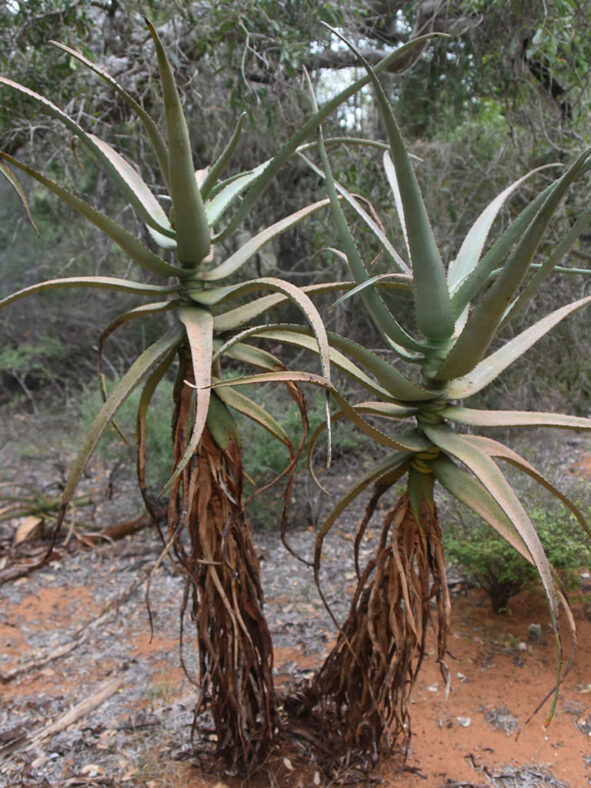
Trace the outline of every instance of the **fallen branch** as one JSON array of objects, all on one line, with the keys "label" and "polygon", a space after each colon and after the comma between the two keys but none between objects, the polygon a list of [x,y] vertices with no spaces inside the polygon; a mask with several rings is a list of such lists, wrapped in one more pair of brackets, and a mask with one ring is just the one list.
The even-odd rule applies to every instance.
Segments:
[{"label": "fallen branch", "polygon": [[[45,726],[31,736],[21,737],[15,741],[9,743],[0,749],[0,755],[17,752],[25,752],[33,749],[46,739],[62,731],[97,708],[116,692],[117,692],[123,682],[123,677],[121,676],[104,683],[91,695],[78,704],[72,709],[54,722]],[[9,762],[0,767],[0,773],[7,774],[12,770]]]}]

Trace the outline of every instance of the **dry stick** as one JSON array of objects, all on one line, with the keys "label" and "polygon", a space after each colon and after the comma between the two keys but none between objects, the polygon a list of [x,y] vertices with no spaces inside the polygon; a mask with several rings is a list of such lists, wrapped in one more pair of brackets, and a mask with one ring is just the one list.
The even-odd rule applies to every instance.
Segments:
[{"label": "dry stick", "polygon": [[[22,739],[9,743],[0,749],[0,755],[12,753],[16,751],[25,752],[33,749],[44,740],[62,731],[97,708],[116,692],[118,691],[123,681],[123,677],[121,676],[104,683],[91,695],[78,704],[72,709],[54,722],[44,727],[34,734],[25,738],[24,743]],[[0,768],[0,772],[5,774],[12,770],[8,761]]]},{"label": "dry stick", "polygon": [[135,592],[148,578],[152,572],[152,568],[149,568],[125,591],[109,604],[107,610],[79,628],[72,639],[67,643],[60,646],[38,659],[0,674],[0,684],[6,684],[20,676],[37,670],[49,663],[69,653],[84,643],[89,637],[92,632],[115,616],[121,605],[128,601]]}]

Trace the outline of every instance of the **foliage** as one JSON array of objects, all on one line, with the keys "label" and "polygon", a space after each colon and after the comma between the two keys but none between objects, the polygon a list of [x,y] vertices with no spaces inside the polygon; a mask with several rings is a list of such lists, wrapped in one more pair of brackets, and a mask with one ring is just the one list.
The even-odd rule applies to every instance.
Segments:
[{"label": "foliage", "polygon": [[[506,611],[510,607],[509,601],[513,596],[538,579],[535,569],[503,539],[483,521],[458,513],[450,515],[443,531],[443,542],[448,560],[459,564],[470,582],[486,590],[490,597],[493,610],[498,613]],[[539,536],[549,561],[567,590],[576,588],[580,582],[579,570],[589,564],[591,557],[591,547],[587,538],[581,532],[576,521],[563,506],[537,506],[529,509],[529,514]]]}]

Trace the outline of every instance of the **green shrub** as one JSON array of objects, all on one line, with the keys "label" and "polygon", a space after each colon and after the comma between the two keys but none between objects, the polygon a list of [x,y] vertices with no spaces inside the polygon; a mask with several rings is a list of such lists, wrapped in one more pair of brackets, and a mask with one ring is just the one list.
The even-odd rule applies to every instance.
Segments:
[{"label": "green shrub", "polygon": [[[509,599],[538,579],[537,570],[522,557],[501,537],[490,527],[476,518],[460,515],[455,520],[452,516],[444,529],[443,540],[448,559],[461,566],[469,581],[486,590],[490,597],[493,610],[497,613],[507,611]],[[591,562],[591,546],[585,534],[581,532],[572,515],[562,506],[535,506],[529,510],[530,517],[538,532],[549,560],[567,589],[576,588],[579,582],[578,571]]]}]

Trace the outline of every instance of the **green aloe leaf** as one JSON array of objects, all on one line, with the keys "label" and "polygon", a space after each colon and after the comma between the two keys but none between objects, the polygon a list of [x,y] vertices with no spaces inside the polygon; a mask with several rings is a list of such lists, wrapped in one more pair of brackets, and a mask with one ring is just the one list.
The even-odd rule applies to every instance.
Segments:
[{"label": "green aloe leaf", "polygon": [[495,462],[484,451],[462,436],[456,434],[446,425],[423,425],[424,432],[441,450],[457,459],[470,469],[509,518],[526,546],[540,576],[546,595],[552,622],[555,631],[558,663],[558,673],[554,701],[550,716],[552,716],[556,705],[562,667],[561,644],[559,631],[557,594],[554,585],[551,567],[545,554],[538,535],[526,511]]},{"label": "green aloe leaf", "polygon": [[[224,355],[238,362],[261,369],[269,371],[282,369],[285,367],[279,359],[267,351],[241,342],[233,345],[226,350]],[[216,347],[216,355],[218,350],[224,343],[218,339],[214,341],[214,347]]]},{"label": "green aloe leaf", "polygon": [[450,264],[448,272],[448,283],[452,296],[459,288],[461,284],[474,270],[480,260],[482,252],[492,225],[504,203],[524,182],[534,175],[549,167],[554,167],[559,165],[551,164],[533,170],[514,182],[491,201],[478,217],[466,235],[456,258]]},{"label": "green aloe leaf", "polygon": [[502,459],[524,472],[558,499],[564,506],[570,510],[587,534],[591,538],[591,529],[585,517],[577,506],[529,462],[517,453],[497,441],[487,437],[473,435],[475,436],[466,436],[466,440],[484,451],[488,456]]},{"label": "green aloe leaf", "polygon": [[475,394],[493,380],[511,364],[519,358],[532,346],[562,320],[574,312],[591,302],[591,295],[558,309],[543,318],[508,342],[477,365],[470,373],[465,376],[449,382],[446,387],[446,396],[451,399],[461,399]]},{"label": "green aloe leaf", "polygon": [[[352,273],[358,284],[364,284],[370,277],[356,244],[339,201],[331,168],[323,141],[321,130],[319,126],[318,133],[319,148],[334,218],[338,233]],[[361,297],[365,307],[374,323],[386,341],[403,357],[407,356],[407,351],[420,352],[425,348],[402,328],[392,315],[376,290],[372,288],[361,291]]]},{"label": "green aloe leaf", "polygon": [[87,434],[70,471],[64,490],[62,504],[64,511],[71,500],[85,467],[97,444],[106,429],[119,409],[129,396],[148,376],[155,368],[161,364],[182,341],[183,331],[181,326],[177,324],[169,329],[164,336],[151,345],[140,355],[114,387],[106,401],[95,418]]},{"label": "green aloe leaf", "polygon": [[184,454],[164,488],[161,494],[167,492],[181,474],[197,450],[200,441],[206,424],[211,394],[211,367],[213,351],[213,317],[209,311],[191,306],[182,306],[178,312],[179,318],[184,327],[191,356],[196,395],[195,416],[190,439]]},{"label": "green aloe leaf", "polygon": [[291,443],[289,436],[280,423],[274,418],[270,412],[250,398],[244,395],[240,392],[229,388],[227,389],[220,388],[216,390],[217,396],[229,407],[241,413],[264,429],[271,435],[279,441],[287,446]]},{"label": "green aloe leaf", "polygon": [[178,257],[183,266],[196,269],[207,256],[210,250],[210,232],[203,202],[194,174],[194,166],[187,126],[177,88],[169,61],[156,30],[150,21],[145,20],[156,47],[164,100],[169,152],[169,174],[168,183],[174,211],[174,225],[176,230]]},{"label": "green aloe leaf", "polygon": [[[229,223],[213,240],[222,240],[230,235],[242,222],[249,214],[253,206],[266,189],[282,166],[289,160],[296,151],[328,116],[337,108],[369,82],[369,75],[357,80],[324,104],[321,108],[302,124],[297,132],[287,141],[262,174],[255,182]],[[376,73],[382,72],[407,56],[408,52],[414,49],[436,35],[430,33],[416,38],[387,55],[373,68]]]},{"label": "green aloe leaf", "polygon": [[503,411],[474,409],[457,406],[450,406],[440,413],[443,418],[458,423],[471,426],[490,427],[516,427],[520,426],[535,427],[551,427],[576,430],[591,430],[591,419],[562,414],[522,411]]},{"label": "green aloe leaf", "polygon": [[114,88],[142,122],[146,130],[159,163],[161,172],[166,183],[168,176],[168,151],[164,140],[157,126],[152,118],[130,94],[106,71],[77,51],[65,45],[55,41],[50,41],[49,43],[81,62]]},{"label": "green aloe leaf", "polygon": [[411,452],[405,451],[400,451],[377,462],[366,473],[361,476],[332,509],[320,526],[317,534],[315,551],[319,556],[324,539],[338,518],[357,497],[373,483],[386,479],[391,487],[407,472]]},{"label": "green aloe leaf", "polygon": [[239,141],[241,133],[246,117],[246,112],[242,112],[239,117],[237,124],[228,142],[217,159],[209,170],[201,186],[201,195],[203,200],[206,201],[212,189],[218,182],[223,173],[226,169]]},{"label": "green aloe leaf", "polygon": [[329,205],[329,199],[324,199],[303,208],[293,213],[261,231],[251,238],[221,264],[203,275],[204,281],[215,281],[230,276],[240,269],[247,262],[265,245],[300,222],[305,218]]},{"label": "green aloe leaf", "polygon": [[500,275],[483,296],[472,312],[462,333],[448,354],[435,376],[437,380],[449,380],[469,373],[485,354],[498,329],[505,310],[524,278],[545,231],[559,203],[570,185],[580,172],[589,156],[588,150],[577,159],[560,179],[552,190],[505,264]]},{"label": "green aloe leaf", "polygon": [[133,235],[109,218],[90,205],[39,172],[22,163],[5,153],[0,152],[0,157],[23,171],[38,181],[72,207],[110,238],[133,260],[146,270],[161,276],[185,276],[185,272],[171,265],[155,254]]},{"label": "green aloe leaf", "polygon": [[216,444],[225,452],[233,439],[240,446],[240,435],[238,426],[228,407],[215,392],[212,392],[209,405],[207,419],[207,427],[211,434]]},{"label": "green aloe leaf", "polygon": [[136,170],[116,151],[107,143],[92,134],[87,135],[93,141],[95,145],[103,154],[103,162],[107,164],[108,171],[112,174],[131,204],[150,228],[157,231],[156,237],[164,236],[171,239],[175,239],[175,233],[165,212],[155,196]]},{"label": "green aloe leaf", "polygon": [[0,300],[0,309],[30,295],[42,292],[72,287],[84,287],[117,291],[146,296],[162,295],[174,292],[175,288],[132,282],[114,277],[83,276],[60,278],[46,281],[32,285],[15,292]]},{"label": "green aloe leaf", "polygon": [[170,224],[161,208],[147,186],[136,171],[108,145],[93,135],[84,131],[79,124],[51,102],[35,92],[4,77],[0,77],[0,85],[5,85],[34,100],[44,108],[51,116],[55,117],[70,129],[90,152],[98,159],[131,203],[135,207],[146,222],[165,236],[171,232]]},{"label": "green aloe leaf", "polygon": [[209,225],[213,227],[221,218],[228,207],[249,185],[255,181],[268,165],[268,160],[250,171],[236,175],[216,187],[205,204],[205,209]]},{"label": "green aloe leaf", "polygon": [[24,191],[20,183],[10,168],[0,161],[0,173],[7,179],[19,198],[25,211],[29,221],[38,236],[39,235],[39,231],[32,217],[28,201]]},{"label": "green aloe leaf", "polygon": [[[267,313],[271,308],[287,303],[288,297],[284,294],[275,294],[262,297],[214,316],[216,332],[221,333],[235,330],[250,322],[262,314]],[[355,282],[334,282],[330,283],[305,286],[301,288],[304,293],[311,295],[341,291],[355,286]]]},{"label": "green aloe leaf", "polygon": [[342,295],[334,302],[333,307],[340,305],[354,296],[360,293],[366,288],[378,283],[381,284],[388,282],[393,285],[397,289],[408,291],[412,289],[412,277],[402,274],[383,274],[372,276],[364,282],[358,285]]},{"label": "green aloe leaf", "polygon": [[578,217],[570,231],[562,238],[544,263],[537,268],[518,296],[504,314],[500,326],[500,330],[513,318],[523,310],[531,300],[541,285],[556,268],[558,264],[568,252],[584,230],[588,227],[591,220],[591,209],[587,209]]},{"label": "green aloe leaf", "polygon": [[[391,261],[403,274],[410,275],[411,272],[409,267],[393,246],[382,228],[378,223],[362,206],[356,196],[343,187],[339,182],[334,181],[334,186],[336,191],[353,209],[364,222],[369,227]],[[300,156],[313,171],[322,178],[326,178],[326,173],[307,157],[300,153]]]},{"label": "green aloe leaf", "polygon": [[375,71],[358,50],[337,33],[362,62],[371,80],[388,134],[396,180],[402,205],[408,245],[412,264],[415,290],[415,311],[418,328],[427,340],[437,343],[446,341],[453,335],[455,320],[445,278],[445,272],[414,171],[391,107]]},{"label": "green aloe leaf", "polygon": [[[289,344],[318,353],[318,346],[314,337],[297,330],[299,326],[291,324],[272,324],[249,328],[233,336],[218,348],[214,357],[214,361],[218,356],[227,355],[232,346],[248,338],[266,339],[277,342]],[[390,396],[387,390],[379,386],[360,369],[353,364],[346,356],[330,346],[329,353],[331,366],[334,366],[343,371],[365,388],[378,396],[388,398]]]},{"label": "green aloe leaf", "polygon": [[533,561],[526,545],[510,519],[503,509],[481,483],[473,476],[455,464],[445,454],[440,454],[438,458],[430,462],[430,466],[437,481],[454,497],[469,508],[490,525],[519,553],[533,566]]},{"label": "green aloe leaf", "polygon": [[216,383],[216,389],[221,387],[246,385],[254,383],[283,382],[306,383],[318,386],[329,393],[345,417],[351,421],[365,434],[380,444],[392,449],[417,452],[429,448],[429,442],[416,430],[394,438],[369,424],[347,401],[334,387],[330,381],[323,377],[312,373],[291,371],[279,371],[223,380]]}]

